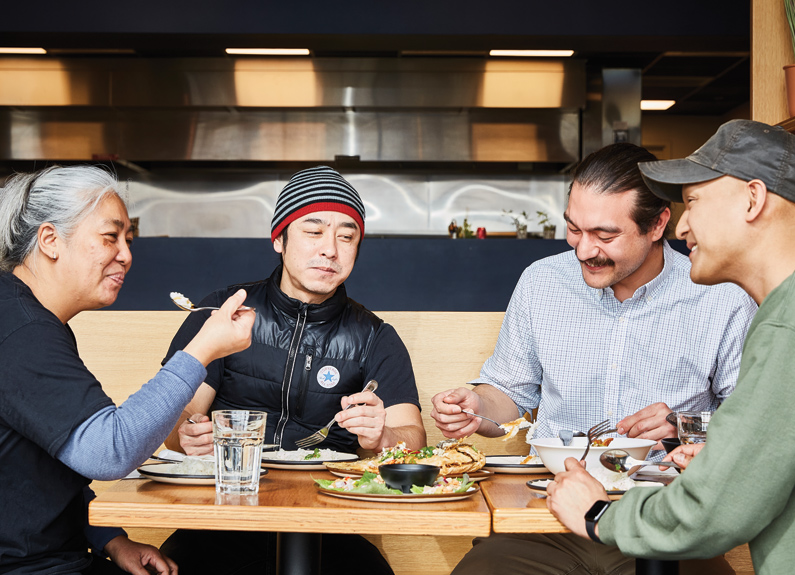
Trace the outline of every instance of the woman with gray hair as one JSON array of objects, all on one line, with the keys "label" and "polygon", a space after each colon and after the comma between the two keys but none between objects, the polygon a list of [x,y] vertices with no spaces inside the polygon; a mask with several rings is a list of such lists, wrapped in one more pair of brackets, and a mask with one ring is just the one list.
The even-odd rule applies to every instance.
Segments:
[{"label": "woman with gray hair", "polygon": [[[67,322],[81,311],[104,307],[114,302],[130,268],[132,231],[122,190],[114,176],[96,166],[51,167],[38,173],[13,175],[0,190],[0,466],[0,573],[24,574],[45,572],[95,574],[130,572],[143,575],[152,570],[163,574],[176,572],[176,565],[153,547],[131,542],[121,530],[93,528],[87,525],[86,505],[93,495],[88,487],[91,479],[109,480],[126,476],[162,443],[205,377],[208,362],[249,347],[254,313],[237,310],[246,297],[242,290],[228,299],[183,351],[173,357],[149,382],[117,408],[79,358],[74,336]],[[88,549],[108,554],[114,562],[94,559]]]}]

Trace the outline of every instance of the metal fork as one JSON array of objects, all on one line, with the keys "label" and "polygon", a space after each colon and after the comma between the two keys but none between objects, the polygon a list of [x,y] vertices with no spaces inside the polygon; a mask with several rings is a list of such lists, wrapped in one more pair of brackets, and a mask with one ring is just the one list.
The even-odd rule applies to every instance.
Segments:
[{"label": "metal fork", "polygon": [[[176,306],[185,311],[194,312],[206,310],[218,310],[218,307],[195,307],[191,301],[180,293],[176,292],[171,292],[171,299]],[[237,311],[244,311],[255,310],[255,308],[244,306],[240,306]]]},{"label": "metal fork", "polygon": [[[335,423],[336,419],[332,417],[332,420],[325,426],[312,434],[311,435],[296,441],[296,446],[301,449],[304,449],[320,443],[326,439],[329,433],[330,427]],[[378,386],[377,380],[370,380],[363,389],[362,391],[369,391],[374,392]],[[347,410],[354,406],[354,404],[350,404],[344,409]]]},{"label": "metal fork", "polygon": [[580,461],[586,460],[585,459],[590,449],[592,442],[600,436],[608,433],[612,433],[616,431],[616,428],[610,429],[610,423],[609,419],[601,422],[590,428],[587,433],[587,443],[585,451],[580,459]]}]

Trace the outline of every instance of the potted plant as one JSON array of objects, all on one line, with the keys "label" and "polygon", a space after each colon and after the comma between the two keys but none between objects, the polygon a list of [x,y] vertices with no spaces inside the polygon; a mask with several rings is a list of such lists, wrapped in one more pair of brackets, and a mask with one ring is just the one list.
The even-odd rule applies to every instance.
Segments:
[{"label": "potted plant", "polygon": [[547,213],[542,211],[537,211],[537,215],[539,219],[539,223],[542,227],[543,231],[541,236],[545,239],[555,239],[556,226],[553,224],[551,224]]},{"label": "potted plant", "polygon": [[529,217],[525,211],[521,212],[521,214],[513,215],[512,210],[503,210],[504,214],[511,218],[516,230],[517,239],[527,239],[527,230],[529,221]]},{"label": "potted plant", "polygon": [[[790,116],[795,116],[795,65],[784,65],[785,77],[785,82],[787,91],[788,109]],[[786,16],[790,31],[790,35],[793,49],[795,53],[795,0],[784,0]]]}]

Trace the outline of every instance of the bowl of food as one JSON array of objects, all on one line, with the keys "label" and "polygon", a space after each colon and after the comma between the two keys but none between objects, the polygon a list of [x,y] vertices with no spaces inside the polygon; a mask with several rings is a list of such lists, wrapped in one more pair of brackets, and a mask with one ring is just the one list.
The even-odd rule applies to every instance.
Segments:
[{"label": "bowl of food", "polygon": [[681,443],[680,439],[676,437],[670,438],[664,438],[660,440],[662,444],[665,449],[666,453],[670,453],[677,447],[682,444]]},{"label": "bowl of food", "polygon": [[[580,458],[584,452],[587,444],[587,437],[574,437],[569,446],[564,446],[560,438],[542,438],[534,439],[529,442],[535,449],[544,464],[551,473],[557,473],[565,471],[564,460],[570,457]],[[631,457],[644,461],[652,447],[657,443],[653,440],[621,437],[616,438],[598,438],[590,449],[586,458],[586,468],[591,469],[601,465],[599,458],[602,453],[610,449],[621,449],[627,451]]]},{"label": "bowl of food", "polygon": [[387,487],[400,490],[404,493],[411,493],[411,489],[412,485],[423,486],[433,485],[440,472],[440,467],[431,465],[398,463],[396,464],[387,464],[379,466],[378,470]]}]

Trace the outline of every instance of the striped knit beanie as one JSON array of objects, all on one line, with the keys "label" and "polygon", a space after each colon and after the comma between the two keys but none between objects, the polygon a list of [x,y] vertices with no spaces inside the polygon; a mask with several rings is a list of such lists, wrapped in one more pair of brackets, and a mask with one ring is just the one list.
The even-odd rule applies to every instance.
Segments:
[{"label": "striped knit beanie", "polygon": [[363,238],[364,230],[365,207],[358,193],[338,172],[327,166],[318,166],[295,173],[277,198],[271,226],[271,238],[273,242],[290,223],[303,216],[313,212],[332,211],[343,213],[353,218],[358,225]]}]

